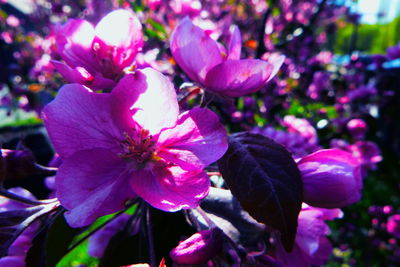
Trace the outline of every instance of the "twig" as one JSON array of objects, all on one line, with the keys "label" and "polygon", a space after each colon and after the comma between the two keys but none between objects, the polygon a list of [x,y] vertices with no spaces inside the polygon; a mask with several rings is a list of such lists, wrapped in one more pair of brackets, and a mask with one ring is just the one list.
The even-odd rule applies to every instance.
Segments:
[{"label": "twig", "polygon": [[156,267],[156,260],[155,256],[154,243],[152,230],[152,226],[150,214],[150,207],[149,205],[145,205],[147,206],[146,209],[146,232],[149,244],[150,263],[151,267]]}]

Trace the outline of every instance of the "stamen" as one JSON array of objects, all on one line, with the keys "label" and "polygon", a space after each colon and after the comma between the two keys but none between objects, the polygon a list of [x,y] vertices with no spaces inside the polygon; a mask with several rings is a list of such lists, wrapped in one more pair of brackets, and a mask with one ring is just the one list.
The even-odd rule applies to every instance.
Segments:
[{"label": "stamen", "polygon": [[149,161],[158,161],[162,159],[156,154],[155,149],[155,143],[153,139],[152,135],[150,135],[148,130],[142,129],[139,131],[134,130],[130,136],[127,132],[123,133],[125,139],[121,143],[121,147],[124,152],[119,154],[120,157],[126,159],[130,159],[134,160],[138,164],[142,165]]}]

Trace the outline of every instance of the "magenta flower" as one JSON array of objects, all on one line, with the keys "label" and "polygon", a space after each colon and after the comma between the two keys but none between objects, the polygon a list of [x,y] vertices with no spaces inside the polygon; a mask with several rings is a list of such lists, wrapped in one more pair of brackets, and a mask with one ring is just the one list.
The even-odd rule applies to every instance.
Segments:
[{"label": "magenta flower", "polygon": [[288,128],[288,132],[291,133],[296,133],[302,136],[307,139],[309,143],[315,144],[319,143],[318,142],[318,138],[317,133],[315,129],[310,123],[309,121],[303,118],[296,118],[295,116],[291,115],[286,115],[283,119],[282,124]]},{"label": "magenta flower", "polygon": [[88,21],[80,19],[71,19],[64,25],[57,29],[56,40],[57,48],[59,53],[66,64],[58,61],[52,61],[56,68],[68,82],[84,84],[97,89],[101,89],[113,87],[120,76],[124,68],[131,66],[138,51],[142,49],[143,37],[141,31],[142,27],[136,16],[127,10],[120,9],[112,12],[107,15],[94,27]]},{"label": "magenta flower", "polygon": [[207,89],[220,94],[233,97],[237,97],[252,93],[257,91],[275,76],[283,62],[284,57],[280,56],[273,58],[270,62],[254,59],[246,59],[240,60],[241,46],[241,38],[239,30],[237,26],[233,27],[232,34],[227,51],[218,43],[211,38],[200,28],[194,25],[189,18],[185,18],[176,28],[172,34],[170,46],[172,54],[178,64],[193,81],[198,83]]},{"label": "magenta flower", "polygon": [[364,120],[355,118],[347,122],[347,128],[353,137],[357,139],[362,139],[364,136],[367,130],[368,130],[367,125]]},{"label": "magenta flower", "polygon": [[327,149],[320,150],[302,158],[298,163],[299,170],[301,171],[304,187],[304,202],[315,207],[328,208],[338,208],[352,204],[360,200],[362,187],[362,179],[360,162],[351,153],[338,149]]},{"label": "magenta flower", "polygon": [[383,160],[383,157],[381,156],[381,152],[378,146],[378,145],[373,142],[369,141],[358,141],[353,144],[348,146],[347,145],[347,150],[349,150],[355,157],[359,159],[362,165],[365,172],[368,170],[374,170],[377,168],[377,164]]},{"label": "magenta flower", "polygon": [[289,253],[284,250],[281,244],[278,245],[276,255],[277,259],[283,263],[285,267],[298,267],[319,266],[325,263],[328,259],[332,252],[332,247],[326,236],[329,232],[329,227],[324,221],[342,217],[342,212],[338,209],[329,210],[316,208],[303,204],[303,205],[298,218],[298,227],[295,240],[295,244],[293,250]]},{"label": "magenta flower", "polygon": [[127,200],[139,196],[156,208],[167,211],[175,211],[185,208],[197,207],[199,201],[207,195],[210,184],[208,177],[202,169],[220,158],[227,150],[227,140],[226,131],[215,114],[209,110],[201,108],[195,108],[179,115],[179,110],[175,90],[170,81],[160,73],[152,69],[145,69],[124,77],[111,93],[95,93],[82,85],[72,84],[63,86],[54,101],[45,107],[43,114],[45,124],[51,139],[62,160],[56,179],[57,195],[62,205],[70,211],[65,215],[70,225],[77,227],[89,224],[98,217],[122,209]]},{"label": "magenta flower", "polygon": [[394,215],[389,217],[388,220],[386,227],[387,231],[395,237],[400,239],[400,214],[396,214]]},{"label": "magenta flower", "polygon": [[222,247],[222,231],[218,228],[214,228],[210,230],[204,230],[193,235],[185,240],[180,242],[177,247],[170,252],[170,256],[173,261],[178,264],[187,264],[191,265],[198,264],[202,264],[206,262],[212,258],[216,256]]}]

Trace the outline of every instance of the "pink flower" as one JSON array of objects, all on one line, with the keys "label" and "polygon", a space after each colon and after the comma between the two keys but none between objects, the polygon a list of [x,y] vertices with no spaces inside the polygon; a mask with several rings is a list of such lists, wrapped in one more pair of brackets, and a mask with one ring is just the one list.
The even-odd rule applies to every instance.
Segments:
[{"label": "pink flower", "polygon": [[374,142],[366,141],[357,141],[357,142],[348,146],[347,145],[347,150],[351,152],[357,158],[358,158],[361,163],[365,171],[368,170],[374,170],[377,168],[377,164],[382,161],[382,159],[381,152],[379,148]]},{"label": "pink flower", "polygon": [[274,57],[270,62],[254,59],[246,59],[240,60],[241,46],[241,38],[239,30],[237,26],[232,28],[232,34],[227,51],[219,44],[210,37],[200,28],[194,25],[189,18],[185,18],[176,28],[172,34],[170,47],[173,56],[178,64],[193,81],[198,83],[207,89],[220,94],[233,97],[237,97],[252,93],[257,91],[275,76],[283,62],[284,58],[283,56]]},{"label": "pink flower", "polygon": [[338,149],[327,149],[320,150],[302,158],[298,163],[299,170],[301,171],[304,187],[304,201],[310,205],[323,208],[338,208],[352,204],[360,200],[362,187],[362,179],[360,162],[351,153]]},{"label": "pink flower", "polygon": [[172,0],[170,3],[170,7],[171,7],[175,14],[182,15],[187,15],[193,17],[199,15],[202,9],[202,6],[200,1],[194,0]]},{"label": "pink flower", "polygon": [[162,0],[145,0],[145,5],[149,7],[151,10],[155,10],[162,4]]},{"label": "pink flower", "polygon": [[364,120],[360,119],[353,119],[347,122],[347,128],[351,134],[354,138],[359,139],[363,138],[367,130],[367,125]]},{"label": "pink flower", "polygon": [[389,217],[388,220],[386,227],[388,232],[389,233],[396,237],[396,238],[400,238],[400,214],[396,214],[394,215]]},{"label": "pink flower", "polygon": [[290,152],[291,152],[293,157],[296,158],[302,157],[307,155],[320,149],[320,147],[316,144],[311,142],[306,138],[302,135],[297,132],[288,132],[281,130],[277,130],[270,126],[261,128],[257,127],[252,129],[252,132],[261,134],[272,139],[276,142],[284,146]]},{"label": "pink flower", "polygon": [[218,228],[214,228],[210,230],[205,230],[197,233],[193,235],[187,239],[179,243],[177,247],[170,252],[170,256],[173,261],[178,264],[202,264],[206,262],[210,259],[216,256],[222,247],[222,231]]},{"label": "pink flower", "polygon": [[209,110],[201,108],[195,108],[179,115],[179,111],[175,89],[168,79],[154,69],[145,69],[125,76],[111,93],[95,93],[82,85],[72,84],[63,86],[54,101],[45,107],[43,114],[45,124],[51,139],[62,160],[56,179],[57,195],[62,205],[68,209],[66,217],[70,225],[77,227],[89,224],[98,217],[122,209],[126,201],[138,196],[142,198],[153,206],[165,211],[175,211],[185,208],[197,207],[199,201],[208,194],[210,183],[208,176],[203,172],[203,168],[220,158],[227,150],[227,140],[226,131],[215,114]]},{"label": "pink flower", "polygon": [[143,37],[141,31],[142,27],[136,16],[127,10],[120,9],[112,12],[107,15],[94,27],[88,21],[80,19],[72,19],[58,29],[56,35],[56,42],[59,53],[66,64],[58,61],[52,61],[55,66],[68,82],[79,83],[90,86],[97,89],[101,89],[113,87],[120,76],[124,68],[131,66],[138,51],[142,49]]},{"label": "pink flower", "polygon": [[315,129],[306,119],[300,118],[296,118],[295,116],[291,115],[286,115],[283,120],[282,124],[288,128],[288,132],[298,133],[299,134],[305,138],[311,143],[313,144],[317,144],[318,140],[317,134]]},{"label": "pink flower", "polygon": [[298,226],[293,250],[289,253],[284,250],[281,244],[278,244],[276,255],[276,258],[283,263],[285,267],[296,267],[319,266],[325,263],[329,257],[332,251],[332,247],[326,236],[329,232],[329,227],[324,221],[342,217],[342,212],[338,209],[329,210],[316,208],[304,204],[298,218]]}]

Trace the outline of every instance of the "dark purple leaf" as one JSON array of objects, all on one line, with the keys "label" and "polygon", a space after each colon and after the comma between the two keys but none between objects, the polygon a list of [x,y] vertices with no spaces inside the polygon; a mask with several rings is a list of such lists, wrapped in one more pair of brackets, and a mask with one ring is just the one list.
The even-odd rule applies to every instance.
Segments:
[{"label": "dark purple leaf", "polygon": [[252,217],[268,226],[280,231],[282,243],[288,252],[292,249],[296,233],[298,215],[300,211],[303,198],[302,182],[299,170],[290,153],[282,146],[270,139],[259,134],[245,133],[239,133],[230,136],[229,141],[229,147],[227,153],[220,159],[218,163],[221,173],[233,195],[237,198],[241,205]]}]

